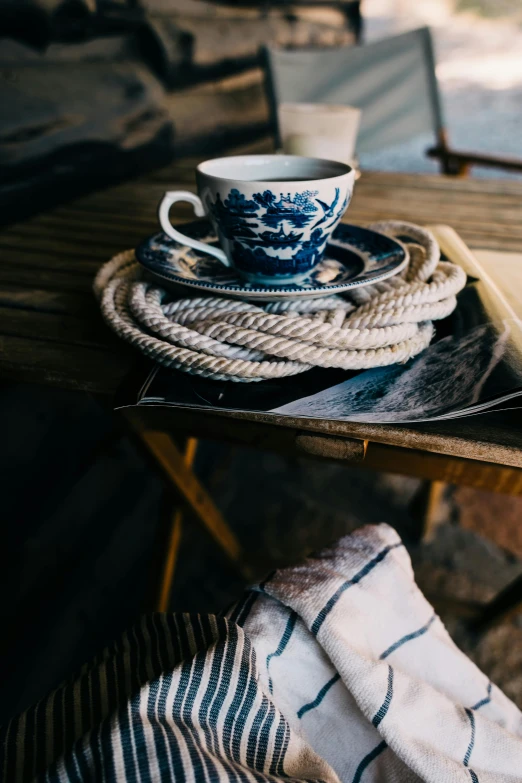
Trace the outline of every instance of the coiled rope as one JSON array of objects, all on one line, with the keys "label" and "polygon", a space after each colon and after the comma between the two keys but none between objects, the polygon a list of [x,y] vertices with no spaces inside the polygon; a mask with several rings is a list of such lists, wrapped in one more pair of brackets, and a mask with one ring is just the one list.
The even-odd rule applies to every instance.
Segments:
[{"label": "coiled rope", "polygon": [[247,382],[279,378],[303,372],[315,366],[358,370],[405,362],[428,346],[434,334],[433,321],[447,316],[456,308],[456,294],[465,286],[466,276],[461,267],[440,260],[440,251],[434,236],[428,231],[410,223],[390,221],[373,224],[371,229],[393,236],[408,236],[413,240],[405,245],[409,255],[409,263],[402,273],[384,282],[351,291],[347,294],[302,301],[297,299],[259,305],[218,297],[203,297],[176,299],[153,283],[141,279],[140,267],[132,250],[121,252],[102,267],[96,277],[94,287],[105,320],[117,334],[149,357],[163,365],[213,379]]}]

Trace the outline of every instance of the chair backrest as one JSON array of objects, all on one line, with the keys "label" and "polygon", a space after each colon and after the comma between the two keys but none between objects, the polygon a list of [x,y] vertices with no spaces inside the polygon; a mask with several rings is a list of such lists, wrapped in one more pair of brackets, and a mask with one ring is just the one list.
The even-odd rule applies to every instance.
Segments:
[{"label": "chair backrest", "polygon": [[273,120],[277,129],[277,105],[283,102],[331,103],[353,105],[363,110],[357,146],[357,152],[370,152],[413,138],[430,129],[436,136],[443,127],[442,112],[436,77],[432,41],[429,28],[425,27],[367,44],[323,49],[289,50],[265,48],[266,82]]}]

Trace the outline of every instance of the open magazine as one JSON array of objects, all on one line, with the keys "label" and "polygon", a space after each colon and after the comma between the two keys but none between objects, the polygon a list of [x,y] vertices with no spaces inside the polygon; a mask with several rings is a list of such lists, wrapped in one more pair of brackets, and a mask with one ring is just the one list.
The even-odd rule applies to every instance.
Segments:
[{"label": "open magazine", "polygon": [[219,382],[156,366],[145,376],[134,399],[124,401],[128,405],[164,405],[197,409],[262,412],[297,417],[372,423],[405,423],[451,419],[506,407],[507,401],[512,401],[512,407],[522,407],[522,291],[520,270],[508,267],[506,259],[510,254],[494,254],[490,260],[483,250],[477,259],[450,228],[440,227],[439,242],[451,260],[463,265],[468,275],[467,285],[458,296],[458,306],[451,316],[436,323],[436,336],[427,349],[405,364],[354,372],[316,368],[294,377],[253,383]]}]

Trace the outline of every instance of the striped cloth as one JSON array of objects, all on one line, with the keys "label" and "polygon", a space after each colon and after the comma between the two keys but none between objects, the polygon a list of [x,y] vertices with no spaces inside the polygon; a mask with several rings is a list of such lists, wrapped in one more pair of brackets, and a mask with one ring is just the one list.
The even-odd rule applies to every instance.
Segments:
[{"label": "striped cloth", "polygon": [[277,571],[249,592],[226,616],[150,615],[80,672],[79,676],[13,721],[2,732],[4,781],[15,781],[153,781],[261,781],[288,780],[360,783],[428,781],[434,783],[519,783],[522,779],[522,714],[458,649],[414,583],[410,560],[396,532],[386,525],[365,527],[299,566]]}]

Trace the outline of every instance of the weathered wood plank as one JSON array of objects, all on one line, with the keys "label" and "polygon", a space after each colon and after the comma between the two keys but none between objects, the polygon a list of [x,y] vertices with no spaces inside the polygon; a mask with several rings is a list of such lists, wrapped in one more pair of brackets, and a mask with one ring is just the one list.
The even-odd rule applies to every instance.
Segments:
[{"label": "weathered wood plank", "polygon": [[[433,187],[427,182],[422,188],[412,186],[408,183],[392,183],[385,181],[375,181],[370,172],[363,172],[361,178],[357,183],[356,190],[362,190],[368,197],[381,199],[387,201],[393,201],[397,193],[401,193],[409,201],[420,199],[424,202],[434,202],[442,204],[449,200],[458,204],[460,208],[465,209],[471,204],[489,204],[493,208],[513,206],[520,209],[522,193],[513,192],[491,193],[471,189],[467,190],[454,187],[454,178],[444,182],[445,188]],[[414,176],[409,175],[411,179],[415,182]]]},{"label": "weathered wood plank", "polygon": [[[156,206],[152,204],[152,208],[130,216],[120,211],[111,212],[107,209],[100,211],[88,208],[75,211],[60,211],[45,214],[39,217],[39,223],[34,227],[41,225],[59,232],[66,226],[64,236],[77,235],[75,230],[88,232],[91,225],[97,225],[103,230],[103,238],[106,233],[126,234],[130,226],[139,230],[149,230],[151,225],[157,225]],[[186,213],[189,218],[190,209],[187,205]]]},{"label": "weathered wood plank", "polygon": [[[102,230],[99,242],[105,241],[106,233],[119,237],[126,237],[130,229],[137,231],[148,232],[157,225],[156,208],[131,217],[120,213],[110,214],[106,211],[97,213],[87,209],[75,212],[69,212],[65,213],[60,210],[60,214],[49,213],[39,217],[38,224],[34,224],[34,230],[30,234],[32,239],[41,225],[48,231],[52,231],[65,238],[80,238],[84,234],[88,234],[93,224]],[[184,217],[191,219],[191,209],[188,205]]]},{"label": "weathered wood plank", "polygon": [[99,249],[96,254],[81,251],[81,239],[74,253],[50,241],[46,243],[41,241],[36,237],[27,236],[25,244],[16,241],[16,237],[6,236],[1,243],[2,254],[10,258],[10,265],[20,271],[21,280],[27,278],[32,268],[41,268],[51,270],[55,269],[64,271],[74,277],[82,276],[87,277],[92,275],[97,267],[107,256],[107,250]]},{"label": "weathered wood plank", "polygon": [[[38,234],[39,228],[52,228],[64,236],[76,235],[76,230],[87,231],[99,228],[101,229],[98,241],[102,241],[114,233],[118,233],[149,226],[151,221],[157,223],[157,210],[159,202],[165,191],[179,189],[195,191],[195,186],[190,187],[183,183],[175,182],[164,185],[158,185],[151,191],[143,190],[134,201],[100,200],[97,210],[92,204],[82,204],[77,208],[60,208],[50,213],[45,213],[26,224],[18,223],[3,231],[3,236],[9,236],[9,232],[31,235]],[[176,206],[176,214],[181,214],[184,219],[194,215],[192,207],[180,201]]]},{"label": "weathered wood plank", "polygon": [[365,172],[365,177],[370,182],[378,182],[391,188],[404,186],[421,190],[447,190],[460,191],[467,194],[473,192],[493,194],[502,197],[509,194],[522,195],[522,181],[515,180],[488,178],[481,179],[472,177],[466,178],[460,178],[434,174],[391,172],[371,172]]},{"label": "weathered wood plank", "polygon": [[[507,227],[510,235],[506,236],[506,227],[488,223],[463,219],[457,215],[451,215],[451,210],[436,212],[438,219],[447,224],[451,224],[458,233],[464,232],[468,235],[477,237],[484,236],[492,240],[498,240],[501,246],[505,241],[518,242],[519,247],[522,243],[522,226],[516,228],[512,226]],[[408,209],[392,208],[388,210],[373,211],[359,209],[355,206],[344,215],[344,222],[351,222],[356,221],[370,223],[379,220],[388,220],[392,219],[416,223],[423,225],[433,222],[434,211],[419,209],[412,215],[413,210]]]},{"label": "weathered wood plank", "polygon": [[97,393],[112,396],[135,359],[135,355],[124,345],[115,352],[65,344],[40,342],[36,348],[34,340],[6,335],[0,335],[0,377],[6,380],[39,384],[47,384],[67,389]]},{"label": "weathered wood plank", "polygon": [[108,328],[102,320],[93,297],[93,306],[89,317],[78,317],[74,315],[62,313],[53,313],[15,307],[6,307],[0,306],[0,335],[26,338],[33,341],[35,353],[42,344],[57,343],[69,346],[88,346],[117,353],[121,346],[121,342]]},{"label": "weathered wood plank", "polygon": [[17,232],[13,230],[6,234],[1,243],[2,248],[6,251],[10,251],[14,254],[18,252],[23,253],[27,264],[39,266],[43,259],[46,264],[47,259],[54,256],[68,259],[71,273],[74,274],[76,268],[76,261],[81,260],[96,265],[122,250],[132,247],[144,237],[142,230],[136,229],[130,220],[128,231],[122,233],[118,236],[109,231],[104,234],[100,232],[99,239],[96,238],[96,232],[93,225],[92,240],[80,235],[76,238],[72,236],[64,238],[59,231],[48,232],[44,230],[30,233],[26,236],[21,232]]},{"label": "weathered wood plank", "polygon": [[295,453],[295,437],[298,432],[344,437],[422,451],[522,468],[522,411],[484,414],[470,419],[414,425],[382,425],[299,418],[266,413],[221,411],[215,412],[184,410],[168,407],[141,406],[137,411],[143,426],[203,437],[221,439],[287,453]]},{"label": "weathered wood plank", "polygon": [[0,288],[0,307],[33,310],[39,313],[49,313],[73,315],[79,318],[92,318],[94,308],[97,312],[97,306],[91,293],[79,294],[79,293],[44,290],[2,284]]},{"label": "weathered wood plank", "polygon": [[298,454],[302,453],[308,456],[312,456],[316,458],[354,463],[359,463],[363,461],[365,457],[367,446],[367,441],[310,434],[298,433],[295,437],[295,445]]},{"label": "weathered wood plank", "polygon": [[522,215],[513,210],[512,219],[500,208],[489,210],[482,205],[471,206],[470,211],[460,211],[456,205],[448,204],[441,208],[434,204],[420,202],[408,204],[402,203],[398,192],[396,202],[388,204],[372,200],[361,193],[354,196],[353,202],[346,214],[357,212],[370,215],[375,214],[399,214],[411,222],[415,219],[433,221],[433,214],[447,222],[448,216],[452,221],[457,220],[462,224],[471,228],[484,228],[501,230],[504,234],[515,235]]},{"label": "weathered wood plank", "polygon": [[357,204],[359,200],[375,210],[394,208],[401,208],[405,210],[428,209],[435,209],[442,212],[451,211],[464,219],[471,218],[479,214],[492,224],[500,222],[509,225],[520,219],[522,212],[522,195],[500,203],[496,198],[492,204],[490,199],[484,194],[472,194],[464,200],[462,194],[449,192],[442,199],[439,191],[422,191],[422,196],[405,188],[395,188],[393,194],[385,193],[381,188],[375,189],[366,187],[361,179],[356,185],[353,202]]},{"label": "weathered wood plank", "polygon": [[368,447],[366,457],[361,466],[368,469],[424,478],[433,481],[473,487],[482,490],[518,496],[522,495],[522,469],[518,467],[503,467],[487,461],[481,462],[470,458],[464,459],[435,454],[425,451],[402,449],[386,445],[371,443]]},{"label": "weathered wood plank", "polygon": [[71,291],[84,293],[92,288],[92,275],[73,275],[70,270],[63,270],[50,268],[27,268],[15,263],[10,265],[0,264],[0,284],[13,285],[30,290],[34,288],[53,291]]}]

